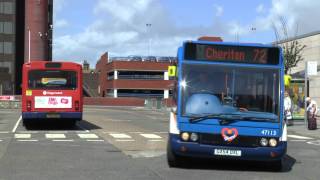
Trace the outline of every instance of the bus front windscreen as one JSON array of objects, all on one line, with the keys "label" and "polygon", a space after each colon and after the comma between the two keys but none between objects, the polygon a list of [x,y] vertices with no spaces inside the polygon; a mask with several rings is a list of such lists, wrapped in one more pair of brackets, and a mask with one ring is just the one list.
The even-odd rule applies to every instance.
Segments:
[{"label": "bus front windscreen", "polygon": [[29,89],[37,89],[56,90],[75,90],[77,87],[77,74],[75,71],[59,70],[30,70],[28,74],[28,85]]},{"label": "bus front windscreen", "polygon": [[190,117],[199,117],[212,114],[220,114],[237,115],[234,117],[248,117],[247,119],[269,119],[274,121],[278,121],[279,105],[279,69],[254,68],[234,66],[212,65],[205,64],[207,65],[183,64],[182,77],[180,80],[182,109],[182,115]]}]

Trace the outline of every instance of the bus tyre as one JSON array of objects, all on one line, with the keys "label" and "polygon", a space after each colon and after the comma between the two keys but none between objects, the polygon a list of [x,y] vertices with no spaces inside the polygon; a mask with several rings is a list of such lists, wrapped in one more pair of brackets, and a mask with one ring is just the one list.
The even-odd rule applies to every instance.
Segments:
[{"label": "bus tyre", "polygon": [[170,143],[168,139],[167,150],[167,158],[168,166],[171,167],[180,167],[182,163],[182,157],[181,157],[177,155],[172,152],[171,144]]}]

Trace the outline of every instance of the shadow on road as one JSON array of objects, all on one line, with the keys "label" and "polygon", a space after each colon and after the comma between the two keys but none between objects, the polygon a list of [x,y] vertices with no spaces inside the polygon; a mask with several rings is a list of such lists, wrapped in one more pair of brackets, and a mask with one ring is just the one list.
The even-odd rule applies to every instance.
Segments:
[{"label": "shadow on road", "polygon": [[67,121],[62,120],[64,119],[41,119],[43,120],[39,120],[29,121],[24,124],[26,130],[49,130],[53,131],[58,130],[56,131],[67,130],[75,130],[73,131],[88,130],[100,129],[102,128],[85,120],[79,121],[76,122],[76,124],[72,124],[74,123]]},{"label": "shadow on road", "polygon": [[292,156],[286,155],[284,158],[284,163],[283,167],[281,171],[277,170],[274,169],[270,163],[264,162],[245,161],[235,160],[216,160],[210,159],[212,160],[202,159],[188,159],[181,168],[190,169],[220,170],[229,171],[256,171],[273,172],[277,171],[281,173],[282,172],[290,172],[296,161]]}]

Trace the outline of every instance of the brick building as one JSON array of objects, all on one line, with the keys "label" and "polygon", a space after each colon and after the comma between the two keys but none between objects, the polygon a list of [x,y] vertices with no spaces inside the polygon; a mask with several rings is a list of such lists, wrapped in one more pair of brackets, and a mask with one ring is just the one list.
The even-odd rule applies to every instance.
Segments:
[{"label": "brick building", "polygon": [[126,97],[155,98],[168,99],[171,93],[171,90],[173,86],[173,81],[169,79],[167,69],[168,71],[168,66],[173,62],[167,61],[160,61],[161,57],[152,61],[144,61],[138,58],[129,60],[129,58],[125,58],[121,60],[109,60],[108,53],[104,53],[99,60],[96,65],[96,69],[99,74],[99,85],[98,90],[99,96],[104,97]]},{"label": "brick building", "polygon": [[22,64],[30,59],[36,59],[51,60],[52,14],[52,0],[0,0],[0,95],[22,94],[20,86],[22,77]]}]

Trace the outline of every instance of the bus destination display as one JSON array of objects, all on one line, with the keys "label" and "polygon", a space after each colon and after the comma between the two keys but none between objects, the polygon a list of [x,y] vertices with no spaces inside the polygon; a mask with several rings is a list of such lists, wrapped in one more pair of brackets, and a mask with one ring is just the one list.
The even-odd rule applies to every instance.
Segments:
[{"label": "bus destination display", "polygon": [[270,64],[275,65],[279,63],[279,49],[275,47],[270,48],[262,47],[239,46],[223,45],[200,44],[194,43],[185,43],[185,51],[184,55],[185,55],[184,59],[189,60],[200,60],[209,61],[232,62],[245,63],[260,64]]}]

